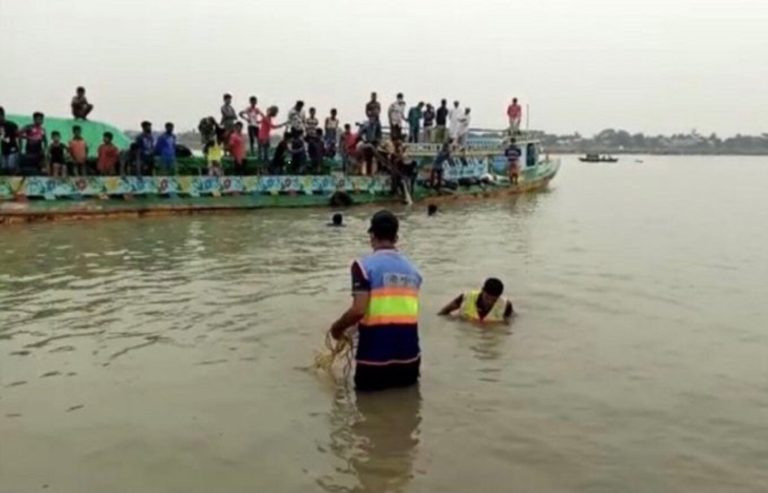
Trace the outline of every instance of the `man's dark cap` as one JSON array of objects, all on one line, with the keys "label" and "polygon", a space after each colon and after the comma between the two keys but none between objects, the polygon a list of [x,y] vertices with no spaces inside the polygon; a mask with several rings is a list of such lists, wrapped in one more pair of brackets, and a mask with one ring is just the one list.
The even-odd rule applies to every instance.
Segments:
[{"label": "man's dark cap", "polygon": [[393,240],[396,238],[399,228],[399,221],[393,213],[387,210],[382,210],[374,214],[371,220],[371,224],[368,232],[374,235],[377,239],[388,240]]}]

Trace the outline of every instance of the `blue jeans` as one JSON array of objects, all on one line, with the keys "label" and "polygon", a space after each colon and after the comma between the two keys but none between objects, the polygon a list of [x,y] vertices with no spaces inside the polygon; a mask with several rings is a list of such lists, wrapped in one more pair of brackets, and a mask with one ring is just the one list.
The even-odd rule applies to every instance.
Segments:
[{"label": "blue jeans", "polygon": [[0,154],[0,172],[5,173],[12,175],[18,173],[19,169],[19,153],[12,153],[6,156]]}]

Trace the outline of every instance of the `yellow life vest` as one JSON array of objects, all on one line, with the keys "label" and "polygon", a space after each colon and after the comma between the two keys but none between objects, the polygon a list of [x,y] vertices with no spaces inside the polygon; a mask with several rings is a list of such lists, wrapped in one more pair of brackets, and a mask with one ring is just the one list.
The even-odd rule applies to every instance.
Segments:
[{"label": "yellow life vest", "polygon": [[477,309],[477,301],[481,294],[481,290],[474,290],[463,294],[462,304],[460,308],[460,316],[466,320],[483,323],[496,323],[505,322],[505,313],[508,301],[505,297],[499,297],[485,317],[481,319]]}]

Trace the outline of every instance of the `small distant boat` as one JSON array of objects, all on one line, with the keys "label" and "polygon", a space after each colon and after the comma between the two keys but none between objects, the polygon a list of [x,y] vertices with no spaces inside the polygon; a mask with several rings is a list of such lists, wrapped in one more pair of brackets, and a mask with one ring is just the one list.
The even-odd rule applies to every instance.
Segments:
[{"label": "small distant boat", "polygon": [[613,163],[618,162],[618,158],[608,155],[590,154],[586,154],[586,156],[578,158],[582,162],[598,162]]}]

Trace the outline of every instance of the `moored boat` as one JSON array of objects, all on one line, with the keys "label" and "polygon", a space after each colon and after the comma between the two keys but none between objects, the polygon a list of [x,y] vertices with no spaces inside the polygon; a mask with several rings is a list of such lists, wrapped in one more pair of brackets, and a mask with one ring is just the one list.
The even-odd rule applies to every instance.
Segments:
[{"label": "moored boat", "polygon": [[618,158],[616,158],[610,155],[586,154],[585,156],[578,158],[582,162],[586,162],[597,163],[601,162],[608,163],[613,163],[618,162]]},{"label": "moored boat", "polygon": [[[175,176],[95,176],[62,178],[43,176],[0,177],[0,223],[118,217],[135,217],[205,212],[217,212],[269,208],[345,206],[364,204],[394,204],[404,200],[394,189],[390,175],[359,176],[345,175],[340,171],[340,160],[327,160],[328,174],[308,175],[204,176],[200,174]],[[507,176],[506,140],[500,135],[495,137],[470,138],[466,146],[456,152],[444,171],[444,187],[439,190],[432,189],[428,178],[431,165],[440,149],[438,143],[408,144],[408,156],[418,163],[418,173],[411,182],[410,193],[414,202],[424,201],[437,202],[480,199],[529,192],[544,188],[557,174],[560,162],[542,154],[538,141],[520,135],[516,143],[521,152],[518,184],[512,184]],[[202,166],[201,158],[188,158],[190,167]]]}]

